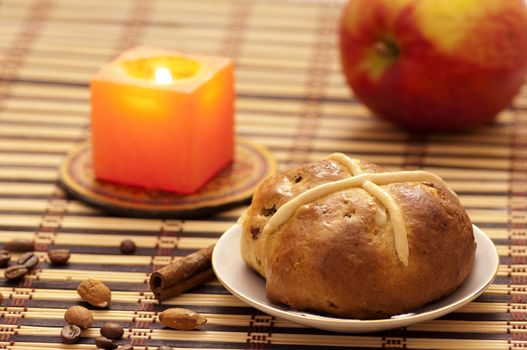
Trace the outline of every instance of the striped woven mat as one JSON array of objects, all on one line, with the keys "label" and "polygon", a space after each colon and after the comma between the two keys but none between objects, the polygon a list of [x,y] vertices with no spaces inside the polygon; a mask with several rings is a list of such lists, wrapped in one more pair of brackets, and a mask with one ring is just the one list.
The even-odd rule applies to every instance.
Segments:
[{"label": "striped woven mat", "polygon": [[[230,349],[410,348],[415,349],[511,349],[527,347],[527,91],[522,92],[512,107],[500,114],[497,123],[463,135],[412,136],[370,116],[366,109],[351,98],[340,73],[337,56],[335,29],[342,3],[326,1],[176,0],[102,0],[82,1],[60,0],[0,0],[0,242],[17,237],[34,238],[42,260],[38,268],[17,285],[0,282],[0,290],[6,298],[1,308],[0,349],[94,349],[94,338],[103,322],[111,319],[126,326],[125,339],[137,349],[155,349],[164,343],[175,348]],[[442,318],[387,332],[361,335],[336,334],[303,327],[256,311],[229,294],[216,280],[158,306],[146,284],[149,272],[168,263],[171,256],[180,256],[213,243],[241,214],[243,207],[201,220],[153,220],[111,217],[66,196],[56,185],[58,167],[68,150],[89,136],[89,111],[88,80],[97,68],[121,51],[139,43],[200,53],[231,55],[237,62],[237,133],[269,147],[283,168],[318,158],[335,151],[346,152],[393,169],[425,168],[445,178],[459,195],[474,222],[496,242],[501,262],[497,279],[476,302]],[[59,336],[65,309],[81,301],[75,291],[78,282],[89,277],[103,280],[114,290],[111,309],[94,311],[96,321],[76,345],[61,345]],[[203,313],[210,321],[198,331],[171,331],[160,326],[156,313],[175,304]],[[63,268],[50,267],[43,252],[49,247],[66,247],[73,252],[70,265]],[[134,256],[119,255],[118,244],[124,237],[133,237],[139,248]]]}]

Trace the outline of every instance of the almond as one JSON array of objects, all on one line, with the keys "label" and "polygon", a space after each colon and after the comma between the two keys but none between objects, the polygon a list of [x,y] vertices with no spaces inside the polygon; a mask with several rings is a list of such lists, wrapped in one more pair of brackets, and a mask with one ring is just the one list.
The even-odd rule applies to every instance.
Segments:
[{"label": "almond", "polygon": [[93,315],[89,310],[84,307],[80,306],[72,306],[66,311],[64,315],[64,319],[70,324],[75,325],[81,328],[81,329],[85,329],[89,328],[93,321]]},{"label": "almond", "polygon": [[159,314],[159,320],[161,324],[167,327],[179,330],[192,330],[206,323],[207,319],[201,315],[193,311],[187,309],[181,308],[171,308],[166,310]]},{"label": "almond", "polygon": [[103,308],[108,306],[111,300],[111,291],[105,284],[98,280],[92,279],[88,279],[81,282],[78,287],[77,290],[78,293],[83,300],[96,307]]}]

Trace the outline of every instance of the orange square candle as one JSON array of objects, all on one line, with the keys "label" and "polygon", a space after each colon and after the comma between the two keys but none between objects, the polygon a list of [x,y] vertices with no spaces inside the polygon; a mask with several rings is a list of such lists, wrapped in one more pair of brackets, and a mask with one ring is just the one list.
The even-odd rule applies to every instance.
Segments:
[{"label": "orange square candle", "polygon": [[228,58],[191,55],[154,48],[138,47],[126,52],[100,69],[91,81],[93,165],[96,178],[126,184],[187,194],[195,192],[233,160],[234,73],[232,61]]}]

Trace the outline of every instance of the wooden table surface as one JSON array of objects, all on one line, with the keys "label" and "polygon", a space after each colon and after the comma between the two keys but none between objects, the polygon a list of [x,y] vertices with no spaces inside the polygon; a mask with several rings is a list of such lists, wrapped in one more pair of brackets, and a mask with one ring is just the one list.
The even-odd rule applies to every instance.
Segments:
[{"label": "wooden table surface", "polygon": [[[126,326],[125,342],[134,344],[137,349],[155,349],[163,343],[177,348],[230,349],[410,348],[415,349],[511,349],[527,347],[527,91],[523,91],[510,108],[499,115],[496,123],[465,134],[425,136],[409,134],[375,118],[350,95],[339,69],[335,29],[343,2],[322,1],[204,0],[194,1],[174,0],[136,1],[0,0],[0,242],[18,237],[34,238],[43,260],[37,269],[19,283],[0,282],[0,290],[6,298],[0,317],[0,349],[94,349],[93,341],[103,321],[114,320]],[[480,298],[459,310],[440,319],[382,333],[357,335],[332,333],[306,328],[260,313],[237,300],[215,280],[158,306],[146,284],[149,273],[170,261],[170,256],[181,256],[212,243],[235,222],[243,207],[198,220],[158,220],[111,217],[67,196],[56,186],[58,167],[70,148],[89,137],[89,79],[98,68],[127,47],[144,44],[201,53],[230,55],[237,65],[237,134],[268,146],[283,168],[340,151],[372,161],[394,170],[424,168],[440,175],[457,191],[473,222],[484,230],[497,245],[501,262],[497,279]],[[76,345],[61,345],[59,335],[65,309],[81,302],[75,291],[78,282],[89,277],[103,280],[114,290],[111,309],[94,311],[96,321]],[[199,331],[188,332],[165,330],[157,321],[157,313],[176,304],[205,314],[210,321]],[[71,264],[64,268],[50,267],[43,252],[49,247],[64,247],[72,250]],[[124,237],[132,237],[140,248],[134,256],[119,255],[118,244]]]}]

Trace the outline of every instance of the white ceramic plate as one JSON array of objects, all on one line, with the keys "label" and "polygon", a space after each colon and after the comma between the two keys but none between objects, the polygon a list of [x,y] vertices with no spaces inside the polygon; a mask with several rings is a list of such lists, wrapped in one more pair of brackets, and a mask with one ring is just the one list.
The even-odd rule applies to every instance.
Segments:
[{"label": "white ceramic plate", "polygon": [[241,226],[235,225],[223,234],[217,243],[212,256],[212,265],[219,280],[231,293],[250,305],[266,313],[304,325],[326,330],[342,332],[369,332],[378,331],[401,327],[423,321],[437,318],[455,310],[475,299],[490,285],[496,274],[499,264],[499,256],[493,243],[478,227],[474,226],[474,233],[477,245],[474,267],[468,278],[458,290],[449,296],[438,301],[429,304],[410,313],[399,315],[386,319],[366,320],[337,318],[322,316],[312,313],[295,311],[286,306],[272,303],[265,296],[265,281],[245,264],[240,254]]}]

